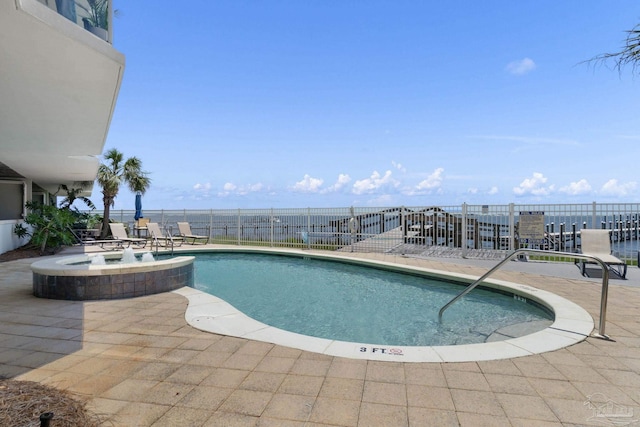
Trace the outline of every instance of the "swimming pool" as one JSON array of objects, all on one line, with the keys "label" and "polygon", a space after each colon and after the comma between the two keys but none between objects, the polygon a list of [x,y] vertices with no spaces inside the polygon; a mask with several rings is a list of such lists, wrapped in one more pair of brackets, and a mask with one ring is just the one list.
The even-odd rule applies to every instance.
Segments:
[{"label": "swimming pool", "polygon": [[[516,338],[474,344],[397,346],[338,340],[334,338],[318,338],[272,326],[252,318],[223,299],[194,288],[183,288],[173,291],[187,298],[189,303],[184,317],[191,326],[208,332],[266,342],[323,354],[357,359],[412,362],[448,362],[493,360],[525,356],[560,349],[586,339],[593,330],[593,320],[587,312],[576,304],[553,293],[522,284],[489,278],[485,284],[495,290],[509,294],[516,299],[523,298],[538,303],[554,313],[553,324],[539,332],[510,334]],[[208,253],[246,253],[294,256],[343,262],[385,269],[410,275],[432,276],[465,283],[472,283],[478,277],[457,273],[446,272],[407,264],[407,260],[400,256],[332,253],[289,249],[224,247],[202,248],[180,251],[199,256]],[[463,299],[473,295],[475,290]]]},{"label": "swimming pool", "polygon": [[438,309],[463,290],[463,283],[423,275],[402,273],[385,269],[309,257],[238,253],[199,254],[195,262],[195,288],[221,298],[253,319],[284,330],[319,338],[393,346],[425,346],[470,344],[509,338],[496,332],[509,326],[522,325],[530,334],[553,324],[553,313],[541,305],[524,297],[514,298],[514,294],[483,289],[477,289],[453,307],[442,322],[438,320]]}]

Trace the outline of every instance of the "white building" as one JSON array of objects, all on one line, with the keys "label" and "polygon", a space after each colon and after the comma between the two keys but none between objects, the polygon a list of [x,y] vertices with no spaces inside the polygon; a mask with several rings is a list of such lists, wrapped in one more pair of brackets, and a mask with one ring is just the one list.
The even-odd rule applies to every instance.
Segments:
[{"label": "white building", "polygon": [[[92,11],[87,0],[0,0],[0,254],[25,244],[13,234],[13,228],[25,215],[24,203],[32,199],[51,204],[60,184],[71,186],[77,181],[94,181],[114,110],[124,71],[125,57],[112,47],[111,0],[97,0],[91,3],[103,8]],[[93,28],[88,18],[92,12],[99,16],[104,11],[104,21],[98,24],[109,29]]]}]

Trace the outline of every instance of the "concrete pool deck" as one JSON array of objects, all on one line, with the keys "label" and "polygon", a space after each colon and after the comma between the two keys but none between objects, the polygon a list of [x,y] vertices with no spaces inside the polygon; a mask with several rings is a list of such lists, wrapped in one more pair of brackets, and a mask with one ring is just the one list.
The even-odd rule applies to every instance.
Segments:
[{"label": "concrete pool deck", "polygon": [[[184,319],[188,300],[174,292],[122,300],[83,302],[48,300],[33,297],[30,265],[35,259],[0,263],[0,376],[35,381],[71,391],[88,399],[91,408],[105,416],[113,426],[438,426],[613,425],[627,420],[629,425],[640,422],[640,269],[629,268],[628,280],[610,280],[606,333],[615,341],[589,338],[572,346],[547,353],[502,360],[453,363],[412,363],[357,360],[313,353],[267,343],[207,333],[190,327]],[[574,301],[590,313],[597,325],[600,299],[600,279],[584,279],[574,265],[513,262],[494,277],[543,289]],[[379,254],[348,254],[354,256],[479,276],[496,262],[452,259],[421,259]]]}]

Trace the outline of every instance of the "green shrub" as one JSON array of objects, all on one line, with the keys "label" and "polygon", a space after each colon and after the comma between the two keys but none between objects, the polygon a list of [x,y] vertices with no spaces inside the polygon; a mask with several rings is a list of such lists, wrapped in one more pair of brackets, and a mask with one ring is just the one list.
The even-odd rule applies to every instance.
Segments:
[{"label": "green shrub", "polygon": [[16,224],[13,232],[21,238],[28,236],[31,237],[29,244],[40,248],[40,252],[44,254],[48,250],[53,252],[62,246],[74,244],[75,240],[71,228],[78,218],[78,213],[67,209],[60,209],[54,206],[41,204],[36,202],[29,202],[25,204],[29,211],[24,222],[31,227],[26,227],[22,224]]}]

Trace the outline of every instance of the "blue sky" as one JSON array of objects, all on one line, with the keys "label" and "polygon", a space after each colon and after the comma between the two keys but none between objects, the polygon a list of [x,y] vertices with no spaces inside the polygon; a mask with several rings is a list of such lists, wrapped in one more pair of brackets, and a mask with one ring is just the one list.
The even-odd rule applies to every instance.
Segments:
[{"label": "blue sky", "polygon": [[[125,74],[105,148],[118,148],[126,157],[138,156],[154,182],[144,198],[144,209],[199,209],[376,206],[414,206],[462,204],[637,202],[640,189],[637,172],[640,137],[637,112],[640,82],[629,67],[620,73],[609,66],[581,63],[601,53],[619,51],[629,30],[640,22],[640,4],[635,0],[606,1],[580,0],[469,1],[245,0],[196,0],[184,3],[113,0],[120,13],[114,24],[114,46],[126,56]],[[133,209],[133,195],[124,187],[116,199],[115,209]],[[101,208],[100,189],[97,185],[91,198]]]}]

